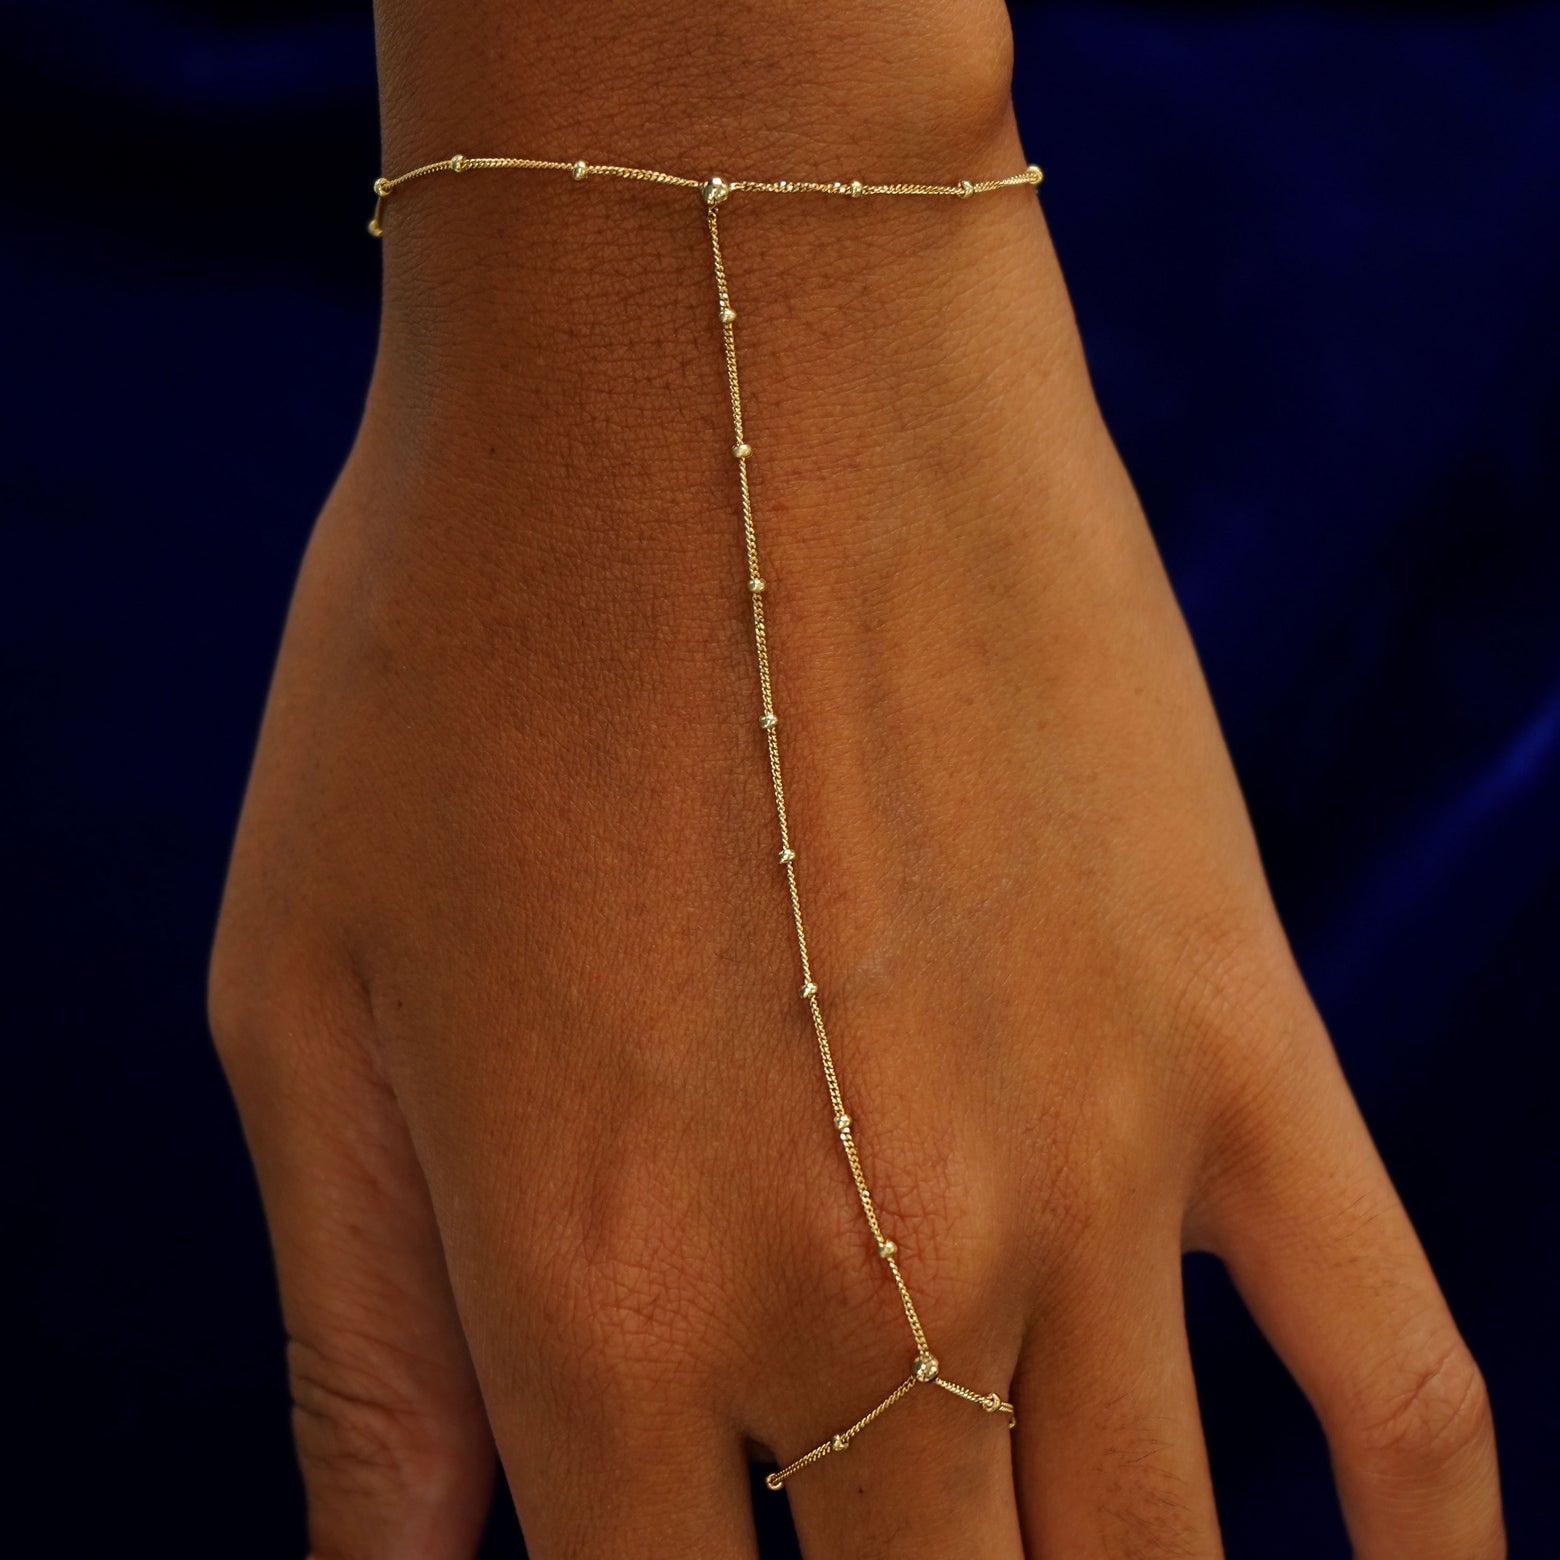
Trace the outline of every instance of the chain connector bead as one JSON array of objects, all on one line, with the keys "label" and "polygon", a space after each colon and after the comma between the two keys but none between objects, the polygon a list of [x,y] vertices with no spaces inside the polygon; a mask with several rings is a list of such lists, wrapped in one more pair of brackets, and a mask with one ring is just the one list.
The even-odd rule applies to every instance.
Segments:
[{"label": "chain connector bead", "polygon": [[467,160],[464,154],[456,154],[450,159],[449,166],[452,171],[458,173],[464,170]]},{"label": "chain connector bead", "polygon": [[792,863],[796,860],[796,853],[793,848],[785,847],[779,854],[779,861],[782,866],[788,865]]},{"label": "chain connector bead", "polygon": [[759,723],[764,730],[773,730],[777,725],[778,721],[778,717],[771,711],[761,715]]},{"label": "chain connector bead", "polygon": [[729,183],[717,174],[711,174],[699,188],[701,196],[707,206],[714,206],[725,202],[732,192]]},{"label": "chain connector bead", "polygon": [[720,321],[724,324],[729,324],[734,322],[737,318],[736,311],[728,305],[721,307],[719,315]]},{"label": "chain connector bead", "polygon": [[939,1363],[935,1357],[927,1354],[916,1357],[912,1373],[916,1382],[922,1384],[930,1384],[936,1382],[939,1372]]},{"label": "chain connector bead", "polygon": [[810,980],[803,984],[800,989],[800,993],[803,999],[810,999],[816,995],[819,989],[816,983]]},{"label": "chain connector bead", "polygon": [[834,1117],[833,1122],[835,1129],[842,1135],[851,1132],[852,1120],[848,1113],[841,1112]]}]

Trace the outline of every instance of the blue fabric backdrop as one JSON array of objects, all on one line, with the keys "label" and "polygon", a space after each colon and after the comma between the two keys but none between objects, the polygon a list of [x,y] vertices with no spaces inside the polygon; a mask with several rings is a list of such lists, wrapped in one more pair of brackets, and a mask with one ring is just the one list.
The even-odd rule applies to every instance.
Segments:
[{"label": "blue fabric backdrop", "polygon": [[[1542,1085],[1560,1013],[1560,358],[1560,7],[1348,8],[1066,5],[1016,9],[1019,109],[1106,413],[1142,493],[1203,656],[1288,926],[1364,1109],[1494,1391],[1516,1554],[1560,1554],[1551,1508],[1558,1399],[1554,1093]],[[368,4],[51,3],[8,7],[0,256],[7,762],[4,1197],[11,1344],[7,1418],[21,1437],[4,1509],[19,1553],[87,1558],[153,1542],[163,1557],[302,1553],[277,1320],[258,1199],[201,1016],[205,950],[271,656],[304,535],[352,438],[374,347],[379,255],[362,230],[378,156]],[[1344,1554],[1319,1431],[1210,1261],[1189,1264],[1191,1323],[1229,1552],[1271,1560]],[[498,1522],[490,1553],[515,1554],[513,1529]]]}]

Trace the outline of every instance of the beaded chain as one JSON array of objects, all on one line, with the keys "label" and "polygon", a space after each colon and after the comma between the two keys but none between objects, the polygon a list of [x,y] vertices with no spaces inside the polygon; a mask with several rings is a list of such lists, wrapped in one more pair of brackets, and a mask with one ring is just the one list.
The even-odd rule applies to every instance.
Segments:
[{"label": "beaded chain", "polygon": [[885,1232],[865,1178],[851,1116],[847,1112],[812,970],[798,884],[798,854],[793,845],[782,782],[777,715],[774,707],[764,602],[768,583],[761,572],[750,492],[749,463],[754,451],[744,432],[734,326],[736,319],[719,237],[719,209],[737,192],[810,193],[856,198],[883,195],[938,195],[965,198],[1007,186],[1037,186],[1043,177],[1037,165],[1003,178],[945,184],[775,180],[728,180],[713,174],[702,180],[639,167],[511,157],[469,157],[459,154],[374,183],[377,202],[367,230],[380,238],[386,203],[394,191],[410,182],[436,173],[499,169],[535,169],[567,172],[575,181],[614,176],[697,191],[711,246],[733,430],[731,453],[737,464],[747,565],[745,585],[751,604],[761,706],[758,723],[764,735],[778,824],[778,860],[784,872],[800,958],[801,996],[808,1006],[837,1133],[877,1252],[892,1276],[916,1350],[906,1377],[881,1401],[853,1423],[765,1478],[768,1488],[779,1491],[792,1474],[830,1455],[845,1451],[858,1434],[917,1387],[932,1385],[993,1413],[1005,1413],[1010,1430],[1016,1422],[1014,1406],[995,1391],[983,1395],[945,1377],[931,1348],[902,1271],[898,1244]]}]

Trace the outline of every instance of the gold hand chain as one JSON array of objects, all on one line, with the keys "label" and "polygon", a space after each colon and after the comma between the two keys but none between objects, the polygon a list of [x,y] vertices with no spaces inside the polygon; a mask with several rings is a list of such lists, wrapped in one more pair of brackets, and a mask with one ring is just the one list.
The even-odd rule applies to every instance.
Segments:
[{"label": "gold hand chain", "polygon": [[779,861],[784,870],[804,980],[799,993],[808,1004],[836,1130],[878,1255],[891,1273],[917,1351],[907,1376],[878,1404],[849,1426],[766,1478],[767,1487],[778,1491],[795,1472],[827,1456],[846,1450],[855,1436],[919,1385],[933,1385],[993,1413],[1005,1413],[1010,1430],[1016,1422],[1014,1406],[995,1391],[983,1395],[945,1378],[932,1352],[900,1266],[898,1244],[885,1233],[864,1176],[851,1120],[845,1105],[811,967],[798,885],[797,853],[792,844],[781,774],[777,716],[773,704],[763,597],[768,585],[760,569],[748,474],[752,451],[744,432],[734,330],[736,318],[719,240],[718,211],[736,192],[811,193],[856,198],[883,195],[939,195],[963,198],[1008,186],[1038,186],[1043,174],[1032,164],[1021,173],[996,179],[950,183],[865,183],[861,181],[726,180],[715,174],[701,180],[638,167],[509,157],[456,156],[375,181],[376,206],[367,230],[376,237],[382,236],[385,204],[393,192],[410,181],[437,173],[500,169],[563,170],[578,182],[595,177],[615,177],[696,190],[701,200],[711,246],[733,427],[732,454],[738,462],[742,515],[761,702],[759,724],[765,737],[779,832]]}]

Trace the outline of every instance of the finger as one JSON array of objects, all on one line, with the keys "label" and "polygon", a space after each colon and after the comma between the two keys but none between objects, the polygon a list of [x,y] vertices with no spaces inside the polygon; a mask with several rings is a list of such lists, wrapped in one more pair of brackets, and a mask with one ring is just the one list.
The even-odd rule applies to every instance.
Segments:
[{"label": "finger", "polygon": [[747,1453],[721,1378],[682,1337],[704,1301],[677,1288],[673,1263],[622,1261],[581,1244],[562,1266],[536,1263],[533,1248],[489,1194],[465,1199],[471,1215],[452,1264],[493,1429],[530,1560],[686,1560],[754,1560],[757,1554]]},{"label": "finger", "polygon": [[[731,1227],[688,1191],[687,1168],[678,1158],[693,1135],[678,1130],[639,1135],[547,1109],[507,1078],[495,1087],[493,1069],[443,1060],[407,1090],[411,1131],[419,1143],[444,1237],[447,1264],[488,1415],[531,1560],[756,1560],[750,1476],[734,1378],[745,1348],[739,1311],[716,1279],[733,1265]],[[464,1026],[473,1055],[493,1055],[480,1018]],[[407,1072],[427,1067],[434,1048],[405,1046]],[[584,1159],[572,1153],[580,1138],[591,1146]]]},{"label": "finger", "polygon": [[427,1192],[398,1110],[368,1057],[365,1025],[348,988],[331,978],[307,1001],[268,998],[262,1010],[250,1004],[241,1023],[220,1028],[218,1042],[257,1170],[273,1244],[287,1332],[295,1439],[306,1490],[312,1555],[319,1560],[469,1560],[478,1545],[491,1497],[494,1462],[492,1441],[453,1304]]},{"label": "finger", "polygon": [[1063,1275],[1051,1288],[1027,1342],[1013,1396],[1018,1417],[1014,1450],[1027,1553],[1042,1560],[1102,1560],[1106,1557],[1218,1557],[1222,1552],[1184,1322],[1180,1233],[1166,1217],[1135,1240],[1112,1239],[1110,1248]]},{"label": "finger", "polygon": [[[889,1554],[909,1560],[1020,1560],[1024,1553],[1018,1521],[1006,1417],[925,1384],[913,1386],[877,1420],[850,1438],[848,1451],[831,1454],[790,1477],[784,1488],[806,1560],[847,1560],[865,1554]],[[856,1397],[834,1422],[844,1431],[876,1405]],[[867,1398],[889,1396],[869,1391]],[[888,1382],[891,1392],[903,1383]]]},{"label": "finger", "polygon": [[[796,1384],[789,1409],[776,1417],[786,1428],[767,1437],[780,1459],[792,1463],[815,1449],[829,1453],[787,1475],[783,1487],[806,1560],[851,1560],[867,1554],[892,1554],[898,1560],[1022,1560],[1023,1550],[1014,1488],[1009,1415],[975,1399],[1000,1392],[1005,1399],[1016,1353],[1014,1340],[1001,1341],[1001,1327],[989,1327],[984,1333],[953,1329],[962,1342],[946,1346],[933,1380],[916,1380],[917,1352],[909,1335],[896,1358],[891,1344],[879,1339],[845,1370],[833,1372],[830,1407],[801,1409],[798,1397],[814,1398],[815,1373],[799,1374],[778,1360],[773,1380]],[[935,1330],[935,1306],[926,1316],[936,1338],[948,1336]]]},{"label": "finger", "polygon": [[1299,1078],[1282,1097],[1266,1097],[1237,1116],[1222,1174],[1206,1208],[1212,1240],[1256,1319],[1307,1394],[1323,1422],[1356,1556],[1363,1560],[1493,1560],[1505,1554],[1492,1424],[1481,1374],[1461,1338],[1314,1013],[1308,1013],[1300,1067],[1275,1069],[1269,1076]]},{"label": "finger", "polygon": [[647,1387],[621,1392],[595,1392],[547,1402],[504,1396],[507,1406],[495,1413],[504,1465],[530,1560],[687,1560],[757,1560],[757,1547],[747,1455],[735,1425],[712,1412],[709,1402],[686,1402]]}]

